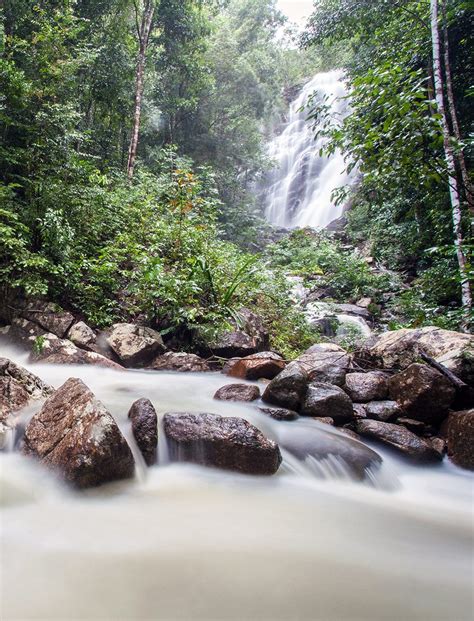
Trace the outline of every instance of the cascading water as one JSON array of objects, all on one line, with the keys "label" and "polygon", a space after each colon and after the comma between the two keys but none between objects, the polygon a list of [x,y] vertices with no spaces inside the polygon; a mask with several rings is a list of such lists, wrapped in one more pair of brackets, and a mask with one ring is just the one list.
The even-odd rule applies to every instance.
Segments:
[{"label": "cascading water", "polygon": [[355,175],[346,172],[346,163],[342,154],[338,151],[329,157],[320,155],[320,150],[326,145],[327,139],[323,137],[315,138],[311,123],[307,121],[308,111],[305,106],[312,94],[330,108],[331,119],[340,120],[348,111],[347,93],[341,70],[318,74],[306,84],[297,98],[291,104],[286,125],[281,133],[273,139],[268,148],[268,156],[277,163],[264,182],[265,211],[267,220],[273,225],[287,228],[304,227],[323,228],[342,215],[343,206],[334,204],[332,197],[333,191],[350,183]]}]

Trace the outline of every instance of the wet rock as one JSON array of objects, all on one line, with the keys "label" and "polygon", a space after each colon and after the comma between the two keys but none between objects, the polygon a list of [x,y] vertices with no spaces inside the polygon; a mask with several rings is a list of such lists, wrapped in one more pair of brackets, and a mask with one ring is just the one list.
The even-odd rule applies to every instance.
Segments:
[{"label": "wet rock", "polygon": [[73,324],[69,330],[67,336],[70,341],[79,348],[91,351],[96,351],[96,345],[97,335],[85,322],[80,321]]},{"label": "wet rock", "polygon": [[404,427],[390,423],[371,420],[358,420],[355,426],[356,432],[365,437],[379,441],[397,450],[404,455],[414,461],[422,463],[426,463],[440,461],[441,458],[438,452],[432,447],[430,443],[416,435]]},{"label": "wet rock", "polygon": [[351,357],[346,351],[337,345],[330,343],[324,343],[312,346],[302,355],[297,358],[293,363],[299,365],[308,375],[310,381],[315,381],[331,383],[340,386],[344,385],[347,372],[351,364]]},{"label": "wet rock", "polygon": [[447,425],[447,445],[449,458],[457,465],[465,469],[474,470],[474,409],[467,410],[450,414]]},{"label": "wet rock", "polygon": [[255,353],[267,350],[269,346],[269,336],[262,319],[257,315],[248,309],[243,308],[238,312],[241,324],[239,328],[224,334],[216,342],[211,345],[211,349],[214,354],[224,358],[241,357],[245,357]]},{"label": "wet rock", "polygon": [[128,417],[131,421],[133,434],[138,447],[143,455],[145,462],[149,467],[156,463],[157,459],[158,427],[158,421],[156,412],[150,400],[142,398],[133,403],[128,413]]},{"label": "wet rock", "polygon": [[400,405],[397,402],[389,400],[385,400],[383,401],[373,401],[365,405],[364,407],[367,418],[382,421],[388,421],[398,417],[401,413]]},{"label": "wet rock", "polygon": [[226,333],[219,340],[211,346],[212,352],[216,355],[224,358],[243,357],[257,352],[257,348],[254,339],[243,331],[238,330]]},{"label": "wet rock", "polygon": [[65,339],[60,339],[52,334],[45,334],[36,348],[30,353],[30,362],[42,362],[50,364],[67,364],[80,365],[87,364],[100,366],[123,371],[123,367],[99,354],[95,352],[87,351],[80,349],[70,341]]},{"label": "wet rock", "polygon": [[367,418],[367,412],[364,404],[354,403],[353,404],[353,410],[354,418],[360,418],[362,419]]},{"label": "wet rock", "polygon": [[345,314],[350,315],[361,318],[365,320],[370,322],[371,318],[372,318],[371,314],[367,309],[367,307],[362,307],[361,305],[347,304],[336,304],[335,307],[337,314]]},{"label": "wet rock", "polygon": [[33,401],[45,398],[53,393],[54,389],[28,370],[6,358],[0,358],[0,417],[4,419],[10,414],[19,411]]},{"label": "wet rock", "polygon": [[71,378],[64,383],[44,404],[40,412],[33,416],[26,428],[23,447],[24,454],[36,457],[45,465],[58,471],[67,482],[78,488],[94,487],[106,482],[132,477],[134,473],[134,460],[130,449],[113,418],[103,405],[80,379]]},{"label": "wet rock", "polygon": [[281,455],[278,445],[273,441],[265,437],[259,430],[244,419],[233,417],[223,417],[212,414],[169,413],[164,416],[163,423],[171,461],[190,462],[248,474],[263,475],[271,475],[277,471],[281,462]]},{"label": "wet rock", "polygon": [[431,428],[421,421],[402,416],[397,418],[396,423],[405,427],[414,433],[421,436],[425,435]]},{"label": "wet rock", "polygon": [[205,372],[212,371],[207,361],[197,355],[183,352],[168,352],[154,359],[147,368],[155,370],[166,371],[191,372]]},{"label": "wet rock", "polygon": [[435,326],[415,329],[405,329],[386,332],[365,342],[357,357],[361,364],[368,363],[379,368],[389,369],[394,368],[404,369],[419,359],[421,351],[445,366],[468,384],[474,385],[474,336],[442,329]]},{"label": "wet rock", "polygon": [[445,439],[438,437],[431,437],[430,436],[429,441],[434,449],[436,451],[440,454],[441,458],[443,458],[447,451],[447,443]]},{"label": "wet rock", "polygon": [[385,400],[388,396],[388,376],[381,372],[373,371],[375,372],[361,373],[358,372],[347,374],[344,388],[347,393],[354,402],[364,403],[364,402]]},{"label": "wet rock", "polygon": [[287,450],[299,459],[303,460],[314,459],[319,462],[334,464],[333,459],[341,460],[349,472],[358,479],[365,479],[368,470],[375,470],[379,468],[382,462],[381,457],[373,450],[361,443],[330,430],[330,426],[326,430],[320,426],[316,425],[301,424],[298,422],[293,425],[283,426],[278,431],[278,440],[281,447]]},{"label": "wet rock", "polygon": [[349,427],[345,426],[338,428],[339,431],[348,436],[360,442],[361,441],[361,437],[354,431]]},{"label": "wet rock", "polygon": [[107,339],[107,343],[126,367],[144,366],[159,354],[164,353],[165,347],[161,335],[153,329],[143,326],[127,323],[119,323],[113,325],[108,334]]},{"label": "wet rock", "polygon": [[55,335],[60,338],[64,338],[75,320],[74,316],[57,305],[53,303],[38,300],[28,303],[25,308],[21,311],[21,316],[25,319],[38,325],[47,332]]},{"label": "wet rock", "polygon": [[246,384],[230,384],[220,388],[214,395],[214,399],[220,400],[252,402],[260,398],[260,391],[257,386]]},{"label": "wet rock", "polygon": [[11,327],[8,336],[13,342],[18,342],[26,348],[30,350],[34,348],[39,338],[46,334],[46,331],[37,324],[26,319],[18,317],[12,319]]},{"label": "wet rock", "polygon": [[230,376],[242,379],[252,380],[265,379],[273,379],[285,368],[286,364],[282,357],[273,352],[260,352],[235,361],[230,367],[227,372]]},{"label": "wet rock", "polygon": [[335,424],[335,422],[333,418],[329,417],[313,417],[313,420],[322,424],[326,424],[332,426],[336,425]]},{"label": "wet rock", "polygon": [[276,420],[283,421],[292,421],[298,419],[299,417],[298,413],[292,410],[287,409],[283,408],[259,407],[260,411],[270,417]]},{"label": "wet rock", "polygon": [[307,374],[298,364],[290,363],[286,368],[269,383],[265,390],[262,398],[267,403],[288,409],[298,411],[302,401],[306,393],[309,379]]},{"label": "wet rock", "polygon": [[351,400],[342,389],[332,384],[320,382],[314,382],[309,385],[301,407],[301,414],[305,416],[320,417],[329,417],[333,419],[336,424],[343,424],[353,419],[353,409]]},{"label": "wet rock", "polygon": [[455,396],[455,389],[451,382],[443,375],[428,365],[414,363],[400,373],[390,378],[390,396],[397,401],[408,417],[428,423],[440,422],[446,416]]}]

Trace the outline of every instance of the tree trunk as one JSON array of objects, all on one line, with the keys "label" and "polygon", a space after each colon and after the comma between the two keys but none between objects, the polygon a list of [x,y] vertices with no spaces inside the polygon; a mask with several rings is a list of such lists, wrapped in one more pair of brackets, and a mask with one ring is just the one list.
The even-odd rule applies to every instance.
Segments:
[{"label": "tree trunk", "polygon": [[441,119],[444,143],[444,149],[449,181],[449,188],[453,222],[454,240],[458,263],[461,283],[462,306],[464,314],[463,329],[469,332],[470,317],[472,306],[472,293],[466,263],[466,258],[463,247],[462,220],[462,212],[456,173],[454,151],[451,144],[451,139],[444,101],[443,82],[441,67],[440,40],[438,21],[438,0],[430,0],[432,46],[433,52],[433,69],[436,101]]},{"label": "tree trunk", "polygon": [[135,99],[133,123],[128,155],[127,172],[129,179],[133,178],[136,157],[138,144],[142,103],[144,84],[144,79],[146,55],[151,30],[154,11],[154,0],[146,0],[140,27],[138,28],[139,48],[137,61],[135,87]]},{"label": "tree trunk", "polygon": [[[455,104],[449,50],[449,42],[446,9],[446,0],[441,0],[443,19],[444,59],[446,82],[446,87],[449,110],[452,123],[453,132],[456,139],[460,144],[462,140]],[[474,188],[470,180],[465,160],[463,147],[456,154],[465,191],[466,198],[470,210],[474,216]]]}]

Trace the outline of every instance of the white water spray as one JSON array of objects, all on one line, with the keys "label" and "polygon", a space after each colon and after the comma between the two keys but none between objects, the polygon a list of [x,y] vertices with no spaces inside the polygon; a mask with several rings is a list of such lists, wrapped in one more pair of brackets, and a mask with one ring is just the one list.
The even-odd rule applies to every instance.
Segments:
[{"label": "white water spray", "polygon": [[273,225],[287,228],[304,227],[323,228],[342,215],[343,205],[336,205],[332,197],[333,191],[350,183],[355,175],[346,173],[346,163],[342,154],[338,151],[329,157],[320,155],[320,150],[326,146],[328,140],[323,137],[315,138],[311,123],[307,121],[308,111],[305,106],[313,93],[330,108],[331,118],[338,122],[348,111],[347,93],[341,70],[318,74],[306,84],[299,95],[290,107],[287,124],[281,134],[275,137],[269,145],[268,152],[269,157],[276,162],[276,167],[269,175],[265,183],[266,218]]}]

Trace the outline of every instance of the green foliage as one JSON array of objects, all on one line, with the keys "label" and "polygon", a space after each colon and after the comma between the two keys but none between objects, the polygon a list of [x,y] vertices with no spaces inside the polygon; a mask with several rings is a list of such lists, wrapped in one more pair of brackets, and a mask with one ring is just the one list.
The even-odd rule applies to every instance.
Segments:
[{"label": "green foliage", "polygon": [[336,301],[345,302],[358,299],[363,296],[370,296],[376,298],[391,286],[387,276],[376,275],[370,269],[366,261],[357,251],[344,249],[343,244],[324,232],[318,233],[308,229],[295,231],[289,236],[269,247],[267,251],[273,265],[280,266],[288,275],[303,276],[309,284],[317,285],[330,291],[329,296]]}]

